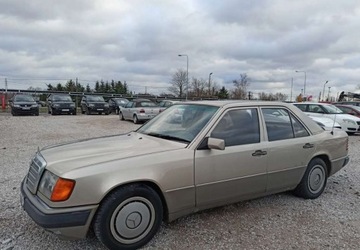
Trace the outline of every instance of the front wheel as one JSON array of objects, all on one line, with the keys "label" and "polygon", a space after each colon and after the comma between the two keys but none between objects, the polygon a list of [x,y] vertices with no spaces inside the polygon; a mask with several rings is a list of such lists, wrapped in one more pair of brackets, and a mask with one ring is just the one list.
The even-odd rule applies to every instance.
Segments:
[{"label": "front wheel", "polygon": [[125,120],[124,116],[123,116],[122,112],[118,115],[120,115],[120,119],[123,120]]},{"label": "front wheel", "polygon": [[323,192],[325,188],[327,181],[328,173],[326,164],[323,160],[319,158],[314,158],[316,159],[311,160],[303,177],[301,181],[294,191],[295,194],[306,199],[314,199],[320,196]]},{"label": "front wheel", "polygon": [[119,188],[109,195],[102,203],[95,217],[93,226],[95,234],[100,241],[110,249],[136,249],[142,247],[151,240],[158,230],[161,224],[163,217],[163,209],[161,200],[158,194],[151,188],[147,186],[135,184]]}]

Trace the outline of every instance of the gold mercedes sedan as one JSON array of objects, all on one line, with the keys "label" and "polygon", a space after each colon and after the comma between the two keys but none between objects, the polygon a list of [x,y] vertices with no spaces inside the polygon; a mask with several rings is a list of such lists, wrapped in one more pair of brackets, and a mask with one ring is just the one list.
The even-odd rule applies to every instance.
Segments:
[{"label": "gold mercedes sedan", "polygon": [[344,131],[337,129],[325,130],[291,104],[273,102],[202,101],[178,103],[165,110],[135,131],[125,134],[78,141],[44,148],[36,153],[30,164],[29,172],[21,184],[21,200],[23,208],[37,224],[63,238],[84,238],[91,227],[100,241],[110,249],[136,249],[148,243],[158,230],[162,221],[172,221],[182,216],[206,209],[289,190],[306,199],[314,199],[321,195],[326,185],[327,178],[341,169],[349,162],[348,151],[348,136]]}]

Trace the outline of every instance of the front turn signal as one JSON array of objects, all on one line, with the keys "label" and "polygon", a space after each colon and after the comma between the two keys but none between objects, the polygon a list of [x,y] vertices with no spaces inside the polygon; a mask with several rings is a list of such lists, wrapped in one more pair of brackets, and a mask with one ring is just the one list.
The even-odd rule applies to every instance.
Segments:
[{"label": "front turn signal", "polygon": [[59,178],[56,183],[53,190],[51,197],[51,201],[57,202],[66,200],[70,197],[75,185],[75,181],[61,178]]}]

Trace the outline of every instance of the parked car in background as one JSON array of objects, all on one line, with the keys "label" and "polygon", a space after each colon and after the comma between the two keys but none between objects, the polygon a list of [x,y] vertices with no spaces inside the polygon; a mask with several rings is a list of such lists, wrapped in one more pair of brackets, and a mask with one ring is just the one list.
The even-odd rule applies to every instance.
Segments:
[{"label": "parked car in background", "polygon": [[344,112],[344,113],[355,116],[360,118],[360,106],[348,105],[339,104],[335,104],[335,106]]},{"label": "parked car in background", "polygon": [[14,116],[19,115],[33,115],[38,116],[39,114],[39,105],[31,95],[19,94],[18,94],[14,96],[9,100],[9,105],[11,110],[11,114]]},{"label": "parked car in background", "polygon": [[342,102],[337,102],[331,104],[337,105],[338,104],[349,105],[356,106],[360,106],[360,101],[340,101]]},{"label": "parked car in background", "polygon": [[163,100],[159,103],[160,111],[161,112],[163,111],[167,108],[175,104],[176,103],[180,102],[179,101],[167,100]]},{"label": "parked car in background", "polygon": [[110,112],[111,113],[119,114],[120,107],[124,107],[129,101],[128,99],[124,98],[110,98],[108,101]]},{"label": "parked car in background", "polygon": [[104,98],[102,96],[92,95],[85,95],[82,97],[81,104],[81,113],[84,114],[91,115],[89,114],[95,113],[108,115],[110,112],[109,108],[109,104],[105,102]]},{"label": "parked car in background", "polygon": [[326,103],[301,102],[303,103],[294,103],[294,105],[307,114],[312,116],[321,117],[326,117],[336,121],[341,125],[342,129],[349,134],[353,134],[359,131],[360,122],[360,118],[350,115],[346,114],[334,105]]},{"label": "parked car in background", "polygon": [[135,99],[133,100],[128,102],[125,106],[120,108],[120,112],[119,115],[121,120],[131,120],[136,124],[140,122],[148,121],[160,113],[159,106],[153,102],[147,99]]},{"label": "parked car in background", "polygon": [[[163,220],[172,221],[182,216],[206,209],[272,194],[291,190],[298,196],[308,199],[314,199],[320,196],[325,189],[328,177],[336,173],[349,162],[348,151],[348,136],[343,130],[326,131],[293,105],[275,102],[200,101],[173,105],[135,131],[125,134],[84,140],[44,148],[38,151],[32,159],[29,170],[21,185],[21,204],[30,217],[39,225],[63,238],[84,238],[89,230],[93,230],[98,239],[110,249],[138,249],[151,240],[158,230]],[[183,110],[183,117],[178,124],[168,123],[169,119],[179,108]],[[286,113],[281,118],[275,113]]]},{"label": "parked car in background", "polygon": [[66,94],[50,94],[47,99],[48,113],[52,115],[65,114],[69,114],[76,115],[77,111],[76,110],[76,105],[73,101],[70,95]]}]

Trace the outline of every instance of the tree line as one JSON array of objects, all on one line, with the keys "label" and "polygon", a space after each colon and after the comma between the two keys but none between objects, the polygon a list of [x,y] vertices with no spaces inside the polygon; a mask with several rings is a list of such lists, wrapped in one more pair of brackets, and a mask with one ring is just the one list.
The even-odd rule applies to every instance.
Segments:
[{"label": "tree line", "polygon": [[70,79],[63,85],[59,83],[55,85],[50,84],[46,84],[47,86],[47,90],[50,91],[58,91],[79,92],[86,92],[88,93],[93,92],[104,93],[125,94],[123,95],[129,94],[128,86],[125,81],[124,84],[120,81],[111,80],[111,82],[105,81],[107,82],[101,81],[96,81],[94,89],[91,88],[89,84],[85,86],[78,82],[71,79]]},{"label": "tree line", "polygon": [[248,91],[248,88],[251,80],[246,73],[242,73],[238,79],[232,80],[233,88],[232,90],[227,90],[224,86],[220,88],[216,82],[211,80],[211,78],[207,79],[201,78],[197,78],[193,77],[190,82],[187,90],[187,72],[179,68],[172,76],[170,83],[171,86],[167,90],[178,97],[184,97],[187,95],[188,98],[209,98],[230,99],[255,99],[273,101],[275,100],[280,101],[284,101],[288,98],[286,94],[278,93],[274,94],[262,92],[258,94],[258,98],[254,97],[252,92]]}]

